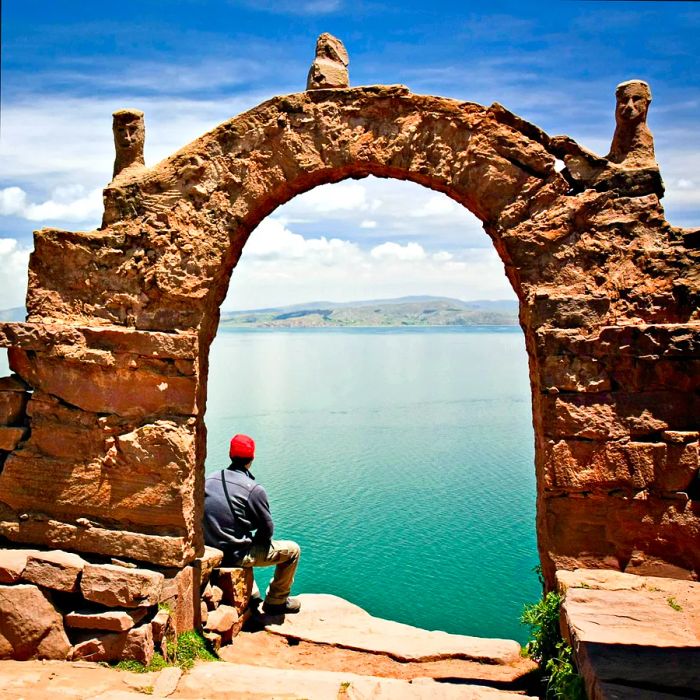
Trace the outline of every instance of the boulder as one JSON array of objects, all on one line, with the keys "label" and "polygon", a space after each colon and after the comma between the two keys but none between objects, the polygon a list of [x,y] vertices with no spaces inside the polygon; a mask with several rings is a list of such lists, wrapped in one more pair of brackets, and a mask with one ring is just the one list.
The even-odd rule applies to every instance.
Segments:
[{"label": "boulder", "polygon": [[204,626],[205,631],[210,632],[215,632],[219,634],[224,635],[230,631],[238,621],[239,617],[237,610],[231,606],[222,604],[217,609],[210,612],[208,616],[206,624]]},{"label": "boulder", "polygon": [[19,584],[10,586],[0,585],[0,659],[10,659],[23,660],[35,658],[42,659],[65,659],[70,649],[70,643],[65,633],[61,616],[55,609],[48,594],[31,584]]},{"label": "boulder", "polygon": [[15,583],[19,581],[26,566],[28,557],[35,554],[39,554],[38,550],[28,549],[0,549],[0,584]]},{"label": "boulder", "polygon": [[56,551],[39,553],[29,556],[22,577],[26,581],[47,588],[64,592],[74,592],[78,590],[78,580],[86,563],[81,557],[75,554],[57,550]]},{"label": "boulder", "polygon": [[132,608],[152,606],[158,603],[163,585],[164,577],[162,573],[143,569],[128,569],[108,564],[102,565],[87,564],[84,569],[80,586],[83,597],[87,600],[111,607],[123,607]]},{"label": "boulder", "polygon": [[97,611],[79,610],[68,613],[64,618],[64,623],[66,627],[78,629],[103,630],[103,631],[122,632],[131,629],[143,619],[147,612],[146,608],[138,608],[129,610],[115,610]]}]

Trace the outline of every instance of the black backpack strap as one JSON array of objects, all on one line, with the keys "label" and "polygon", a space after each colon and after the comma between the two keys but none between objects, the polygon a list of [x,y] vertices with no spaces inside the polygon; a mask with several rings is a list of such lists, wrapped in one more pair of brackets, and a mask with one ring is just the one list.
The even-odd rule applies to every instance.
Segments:
[{"label": "black backpack strap", "polygon": [[232,517],[235,522],[236,519],[236,515],[234,511],[233,507],[228,490],[224,474],[227,470],[223,469],[220,474],[223,488],[227,503],[231,512]]}]

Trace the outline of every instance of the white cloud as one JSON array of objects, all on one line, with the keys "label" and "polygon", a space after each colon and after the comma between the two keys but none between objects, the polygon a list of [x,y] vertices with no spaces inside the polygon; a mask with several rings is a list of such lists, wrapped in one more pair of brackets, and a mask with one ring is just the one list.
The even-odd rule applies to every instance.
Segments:
[{"label": "white cloud", "polygon": [[25,209],[27,204],[26,199],[26,194],[20,187],[10,187],[0,190],[0,215],[11,216],[20,215]]},{"label": "white cloud", "polygon": [[406,261],[425,260],[426,254],[422,246],[416,243],[409,243],[403,246],[393,242],[387,242],[373,248],[370,252],[371,257],[380,260],[388,260],[392,259]]},{"label": "white cloud", "polygon": [[95,226],[99,224],[101,218],[103,206],[101,189],[95,189],[87,193],[82,185],[54,188],[50,199],[40,203],[32,203],[28,201],[27,194],[20,188],[14,186],[0,190],[0,214],[14,216],[32,221],[51,222],[87,222]]},{"label": "white cloud", "polygon": [[365,219],[360,222],[360,228],[365,229],[373,229],[377,227],[377,222],[374,220]]},{"label": "white cloud", "polygon": [[359,299],[396,297],[414,294],[431,294],[470,299],[486,298],[499,299],[515,297],[504,274],[502,263],[493,248],[463,249],[454,254],[442,251],[429,255],[422,246],[411,242],[404,244],[388,241],[365,250],[355,242],[334,238],[307,238],[289,229],[283,220],[275,217],[266,219],[252,234],[233,274],[228,296],[223,306],[227,309],[242,309],[307,302],[313,300],[350,301]]},{"label": "white cloud", "polygon": [[27,275],[29,256],[31,249],[21,244],[16,240],[11,238],[0,238],[0,309],[14,308],[15,307],[24,306],[27,286]]},{"label": "white cloud", "polygon": [[267,218],[258,227],[247,243],[244,252],[245,261],[287,261],[302,260],[307,264],[318,264],[327,265],[338,264],[344,260],[356,259],[359,254],[359,248],[355,244],[335,238],[329,239],[325,237],[308,239],[287,229],[281,219]]},{"label": "white cloud", "polygon": [[366,186],[354,181],[343,181],[339,183],[321,185],[297,197],[290,205],[291,212],[301,209],[308,213],[325,214],[332,212],[361,212],[377,206],[368,200]]},{"label": "white cloud", "polygon": [[464,209],[461,205],[442,194],[431,194],[427,200],[418,206],[411,209],[407,212],[409,216],[420,218],[426,217],[445,216],[458,216],[463,213]]}]

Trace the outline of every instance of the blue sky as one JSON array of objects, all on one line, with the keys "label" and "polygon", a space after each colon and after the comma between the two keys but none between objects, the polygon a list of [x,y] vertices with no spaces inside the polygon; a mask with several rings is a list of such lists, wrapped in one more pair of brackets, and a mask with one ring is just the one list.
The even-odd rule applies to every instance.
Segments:
[{"label": "blue sky", "polygon": [[[303,90],[317,35],[326,30],[341,38],[350,52],[350,85],[404,83],[412,90],[489,104],[495,100],[553,134],[566,133],[599,153],[606,154],[613,131],[614,85],[632,77],[650,81],[654,97],[649,119],[667,189],[664,202],[670,222],[690,227],[700,223],[699,59],[700,6],[691,2],[494,2],[484,3],[317,0],[150,0],[90,3],[65,0],[5,0],[2,9],[2,118],[0,146],[0,309],[22,304],[32,230],[46,226],[86,231],[100,224],[100,189],[110,180],[112,161],[111,112],[126,106],[145,110],[147,127],[146,161],[152,165],[219,123],[272,96]],[[464,298],[504,298],[512,295],[492,246],[473,216],[443,196],[409,183],[368,179],[318,188],[277,210],[253,234],[234,277],[226,307],[241,308],[322,298],[342,300],[414,293],[447,294]]]}]

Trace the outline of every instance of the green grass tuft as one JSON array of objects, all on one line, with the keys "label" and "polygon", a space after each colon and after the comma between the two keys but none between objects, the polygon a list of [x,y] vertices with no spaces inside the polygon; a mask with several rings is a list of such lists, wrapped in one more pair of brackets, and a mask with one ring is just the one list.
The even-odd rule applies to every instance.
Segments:
[{"label": "green grass tuft", "polygon": [[[584,684],[575,667],[572,649],[561,637],[559,622],[562,598],[558,593],[550,591],[538,602],[525,606],[521,619],[522,623],[530,627],[530,640],[525,648],[527,655],[537,662],[543,675],[543,681],[546,686],[544,696],[549,700],[586,700]],[[544,585],[540,570],[538,570],[540,581]]]},{"label": "green grass tuft", "polygon": [[218,661],[218,657],[211,651],[205,639],[198,633],[194,631],[188,631],[179,635],[176,643],[168,642],[168,656],[174,661],[174,665],[178,666],[184,670],[190,669],[197,660],[208,661]]},{"label": "green grass tuft", "polygon": [[156,652],[148,666],[137,661],[131,660],[123,660],[113,666],[119,670],[137,673],[157,672],[169,666],[178,666],[184,670],[190,669],[196,661],[219,661],[218,657],[210,651],[208,644],[204,638],[196,631],[188,631],[179,635],[176,640],[167,642],[168,657],[172,661],[167,661],[160,653]]},{"label": "green grass tuft", "polygon": [[677,602],[673,596],[671,596],[667,598],[667,602],[670,607],[675,610],[679,612],[683,610],[682,606]]}]

